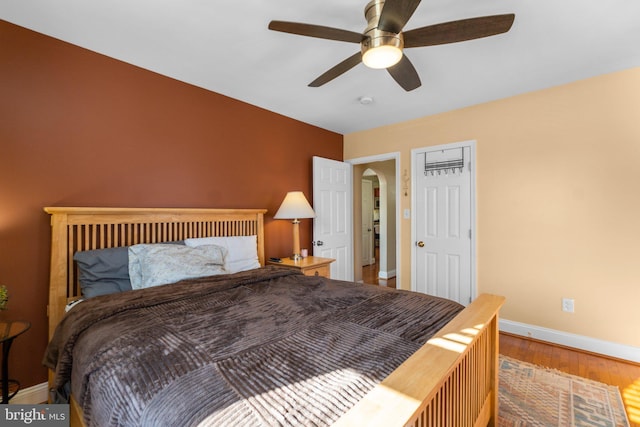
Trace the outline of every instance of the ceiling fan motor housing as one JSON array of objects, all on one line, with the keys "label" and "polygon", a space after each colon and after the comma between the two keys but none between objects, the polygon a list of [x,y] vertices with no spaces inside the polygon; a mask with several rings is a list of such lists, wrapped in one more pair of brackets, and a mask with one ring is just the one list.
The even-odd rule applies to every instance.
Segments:
[{"label": "ceiling fan motor housing", "polygon": [[[364,37],[361,43],[361,50],[363,61],[366,65],[372,68],[386,68],[398,62],[402,56],[402,51],[404,44],[402,33],[397,34],[395,33],[384,31],[378,29],[379,18],[384,4],[384,0],[372,0],[365,8],[365,17],[368,23],[367,27],[364,32]],[[397,57],[393,64],[383,63],[377,64],[369,60],[371,55],[374,51],[378,52],[385,51],[390,55]]]}]

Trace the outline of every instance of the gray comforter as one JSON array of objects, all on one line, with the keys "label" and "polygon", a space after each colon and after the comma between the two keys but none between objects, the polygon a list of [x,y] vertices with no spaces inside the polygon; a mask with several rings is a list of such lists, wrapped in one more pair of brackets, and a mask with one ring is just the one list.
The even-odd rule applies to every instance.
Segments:
[{"label": "gray comforter", "polygon": [[291,270],[267,267],[249,272],[184,281],[173,284],[90,299],[74,307],[61,322],[45,353],[44,364],[55,371],[55,386],[59,394],[65,395],[65,387],[71,381],[73,395],[83,409],[87,426],[193,426],[328,425],[336,420],[463,308],[450,301],[410,292],[304,276]]}]

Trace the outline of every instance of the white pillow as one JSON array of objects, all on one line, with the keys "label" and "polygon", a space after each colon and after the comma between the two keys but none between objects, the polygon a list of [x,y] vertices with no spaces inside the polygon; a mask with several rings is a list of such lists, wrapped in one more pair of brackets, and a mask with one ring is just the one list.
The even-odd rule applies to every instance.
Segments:
[{"label": "white pillow", "polygon": [[260,264],[257,252],[257,235],[249,236],[210,237],[202,238],[184,239],[185,246],[196,247],[203,245],[215,245],[220,246],[226,249],[226,253],[224,265],[226,270],[230,273],[233,273],[253,269],[260,268]]},{"label": "white pillow", "polygon": [[129,258],[129,272],[132,289],[138,289],[178,282],[184,279],[208,276],[228,273],[224,268],[224,259],[226,250],[222,247],[213,245],[204,245],[196,248],[182,245],[166,244],[140,244],[131,246],[128,250]]}]

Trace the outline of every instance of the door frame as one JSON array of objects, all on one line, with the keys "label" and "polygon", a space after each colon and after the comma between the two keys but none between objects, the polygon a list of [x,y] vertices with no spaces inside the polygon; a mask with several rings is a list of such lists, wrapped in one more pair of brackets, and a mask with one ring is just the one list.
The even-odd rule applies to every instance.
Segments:
[{"label": "door frame", "polygon": [[[402,264],[401,241],[401,205],[400,201],[401,189],[400,164],[401,152],[391,152],[382,154],[345,160],[345,162],[355,165],[377,162],[392,160],[395,160],[396,196],[396,225],[395,229],[396,237],[396,243],[395,247],[396,257],[396,265],[395,269],[396,273],[396,287],[400,288],[402,277],[402,268],[400,268]],[[354,233],[358,232],[359,236],[360,231],[353,230]],[[352,180],[352,185],[355,185],[355,180]],[[355,272],[355,263],[354,265],[354,274]]]},{"label": "door frame", "polygon": [[[459,142],[449,143],[439,145],[416,148],[411,150],[411,161],[412,169],[411,178],[412,182],[411,197],[411,211],[416,213],[416,185],[412,184],[418,181],[418,173],[424,173],[424,171],[419,171],[414,168],[416,156],[420,153],[465,147],[470,147],[470,157],[469,161],[470,175],[470,205],[471,249],[470,259],[471,277],[471,297],[472,301],[476,299],[478,294],[477,277],[477,222],[476,213],[477,209],[476,182],[476,140],[468,140]],[[416,253],[415,246],[417,239],[416,235],[417,231],[415,214],[411,218],[411,290],[416,291],[416,276],[414,268],[416,264]]]}]

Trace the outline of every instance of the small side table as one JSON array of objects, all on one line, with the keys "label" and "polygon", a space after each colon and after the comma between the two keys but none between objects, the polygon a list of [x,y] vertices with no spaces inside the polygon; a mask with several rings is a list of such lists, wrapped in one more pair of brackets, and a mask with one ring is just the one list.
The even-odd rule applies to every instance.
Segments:
[{"label": "small side table", "polygon": [[[20,389],[20,385],[18,381],[9,379],[8,368],[8,358],[10,349],[14,339],[18,336],[26,331],[30,328],[31,324],[26,321],[0,321],[0,341],[2,344],[2,400],[1,404],[8,404],[10,399],[14,397]],[[15,391],[9,396],[9,384],[13,384],[17,386]]]},{"label": "small side table", "polygon": [[285,268],[299,269],[304,274],[310,276],[320,276],[328,278],[330,277],[330,264],[336,259],[311,256],[309,256],[298,260],[294,260],[290,258],[282,258],[282,262],[278,262],[268,261],[268,264]]}]

